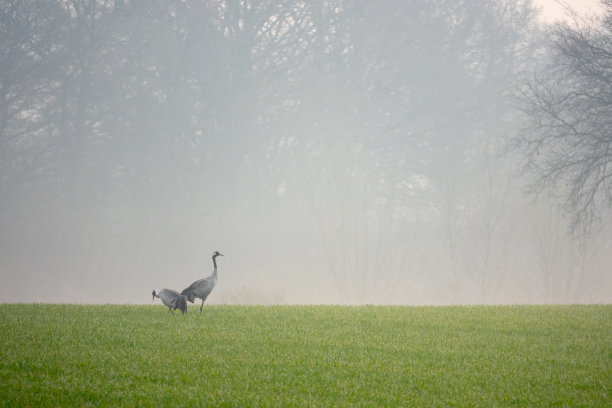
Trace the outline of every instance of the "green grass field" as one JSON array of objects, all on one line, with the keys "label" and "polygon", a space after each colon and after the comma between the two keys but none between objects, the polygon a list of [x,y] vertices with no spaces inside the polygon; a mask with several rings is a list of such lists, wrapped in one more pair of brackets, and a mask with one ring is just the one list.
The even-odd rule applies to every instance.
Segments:
[{"label": "green grass field", "polygon": [[191,306],[187,315],[169,315],[159,302],[156,306],[0,304],[0,405],[5,406],[362,406],[439,406],[612,407],[612,306],[415,307],[257,306],[208,306],[200,316],[197,306]]}]

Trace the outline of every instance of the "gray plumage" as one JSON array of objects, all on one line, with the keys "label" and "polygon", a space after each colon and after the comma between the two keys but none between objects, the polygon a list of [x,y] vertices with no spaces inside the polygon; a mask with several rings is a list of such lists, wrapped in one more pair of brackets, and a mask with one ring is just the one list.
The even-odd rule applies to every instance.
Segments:
[{"label": "gray plumage", "polygon": [[157,297],[161,299],[163,304],[168,307],[168,313],[172,312],[174,314],[173,310],[180,309],[183,315],[187,312],[187,307],[186,302],[187,298],[183,295],[174,290],[170,289],[162,289],[158,291],[154,289],[152,293],[153,297],[153,301]]},{"label": "gray plumage", "polygon": [[204,302],[213,289],[216,283],[217,279],[217,269],[216,258],[223,255],[217,251],[214,251],[212,258],[214,267],[214,271],[209,277],[198,280],[194,282],[188,287],[181,292],[181,295],[185,295],[190,302],[194,303],[195,298],[199,298],[202,299],[202,303],[200,309],[201,314]]}]

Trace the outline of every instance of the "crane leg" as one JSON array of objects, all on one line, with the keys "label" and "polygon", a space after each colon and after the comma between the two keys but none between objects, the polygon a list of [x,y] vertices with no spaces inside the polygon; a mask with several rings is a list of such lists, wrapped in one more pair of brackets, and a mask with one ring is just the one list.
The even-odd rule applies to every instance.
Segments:
[{"label": "crane leg", "polygon": [[202,313],[203,303],[204,305],[204,300],[202,300],[202,303],[200,308],[200,312]]}]

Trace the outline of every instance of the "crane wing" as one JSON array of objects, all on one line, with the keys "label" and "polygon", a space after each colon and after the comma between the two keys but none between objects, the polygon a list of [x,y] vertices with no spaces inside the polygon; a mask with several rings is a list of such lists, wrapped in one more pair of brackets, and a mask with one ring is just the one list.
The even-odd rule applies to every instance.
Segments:
[{"label": "crane wing", "polygon": [[180,293],[185,295],[190,292],[193,292],[195,287],[199,284],[200,280],[201,281],[205,279],[201,279],[196,281],[191,284]]},{"label": "crane wing", "polygon": [[215,279],[211,277],[201,279],[194,282],[180,293],[187,296],[190,302],[192,298],[197,297],[203,299],[205,299],[212,290],[215,283]]},{"label": "crane wing", "polygon": [[163,303],[168,306],[174,306],[177,298],[178,298],[179,294],[177,291],[170,289],[163,289],[158,292],[158,294]]},{"label": "crane wing", "polygon": [[201,280],[197,287],[198,291],[201,295],[200,297],[204,300],[212,290],[214,286],[215,281],[212,279],[209,278]]}]

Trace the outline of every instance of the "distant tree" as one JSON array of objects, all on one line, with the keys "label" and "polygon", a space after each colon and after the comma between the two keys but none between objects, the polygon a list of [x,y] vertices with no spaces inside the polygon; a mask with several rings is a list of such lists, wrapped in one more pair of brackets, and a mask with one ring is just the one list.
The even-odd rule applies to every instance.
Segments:
[{"label": "distant tree", "polygon": [[529,124],[519,136],[516,145],[526,158],[528,170],[532,177],[531,190],[538,193],[544,191],[560,195],[565,202],[566,209],[572,216],[572,230],[576,232],[580,228],[589,229],[597,219],[603,207],[609,207],[612,203],[612,0],[601,0],[605,16],[598,21],[584,20],[573,13],[571,23],[560,23],[554,26],[550,34],[550,58],[547,64],[525,83],[521,94],[524,110],[528,115]]},{"label": "distant tree", "polygon": [[600,236],[580,236],[577,241],[563,232],[567,230],[567,219],[554,203],[542,200],[527,210],[529,224],[527,229],[533,243],[531,246],[535,253],[540,273],[530,273],[528,277],[529,287],[533,288],[537,297],[548,303],[565,302],[579,302],[586,301],[589,297],[601,284],[603,277],[599,275],[595,266],[598,254],[601,250],[601,244],[606,241]]},{"label": "distant tree", "polygon": [[39,1],[2,1],[0,5],[0,175],[0,193],[5,199],[3,203],[10,201],[5,197],[14,197],[16,191],[32,181],[31,176],[40,172],[44,148],[49,142],[43,135],[52,127],[51,118],[47,114],[57,78],[57,71],[53,67],[61,53],[61,47],[51,47],[57,39],[58,33],[55,27],[63,23],[62,10],[58,6]]},{"label": "distant tree", "polygon": [[[311,162],[304,165],[325,182],[313,183],[314,217],[321,226],[319,239],[339,290],[349,294],[352,289],[359,296],[359,276],[376,276],[391,287],[396,287],[398,275],[410,275],[409,267],[381,276],[381,271],[391,271],[366,252],[381,245],[375,245],[378,236],[394,238],[383,257],[387,263],[409,264],[416,252],[411,246],[416,220],[428,219],[430,224],[441,214],[453,213],[454,219],[468,220],[467,207],[459,203],[471,201],[465,188],[468,172],[460,172],[463,167],[477,165],[477,148],[483,140],[502,136],[508,126],[510,107],[507,91],[514,75],[524,64],[532,27],[533,12],[528,2],[496,2],[485,0],[474,2],[428,2],[388,0],[376,3],[355,0],[340,2],[334,7],[313,14],[314,36],[308,49],[316,58],[304,61],[303,89],[298,91],[299,103],[287,104],[296,107],[294,146],[311,152]],[[454,279],[459,280],[469,273],[466,266],[459,271],[455,242],[450,243]],[[494,268],[487,258],[490,252],[483,256],[483,274],[488,275]],[[488,224],[488,243],[497,238]],[[477,283],[481,289],[492,286],[480,279]],[[387,217],[393,220],[393,228],[385,229]],[[447,202],[441,204],[438,195],[448,196]],[[381,287],[378,295],[389,295],[385,288]],[[363,150],[369,152],[370,163],[364,157]],[[450,241],[460,236],[453,231]],[[497,216],[498,208],[489,208]]]}]

